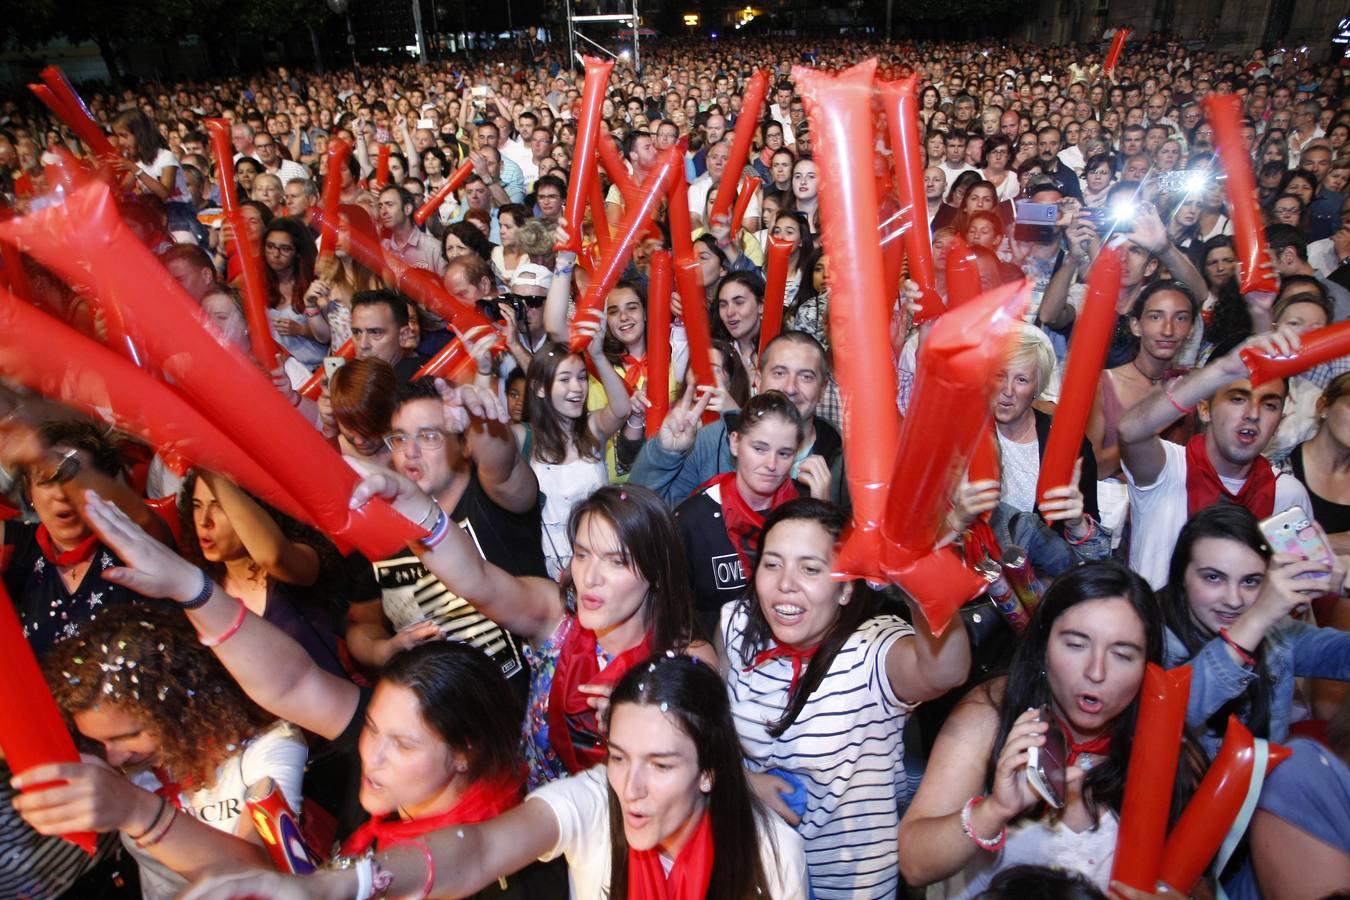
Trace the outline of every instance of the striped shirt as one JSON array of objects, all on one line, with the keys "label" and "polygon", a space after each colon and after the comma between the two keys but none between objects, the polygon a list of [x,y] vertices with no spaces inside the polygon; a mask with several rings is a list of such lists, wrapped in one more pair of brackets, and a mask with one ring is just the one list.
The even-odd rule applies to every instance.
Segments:
[{"label": "striped shirt", "polygon": [[751,771],[783,768],[803,781],[808,792],[807,809],[797,829],[805,840],[813,896],[821,900],[894,897],[898,886],[897,832],[902,806],[908,801],[909,785],[903,762],[903,730],[909,707],[893,693],[885,668],[886,655],[897,640],[913,634],[911,626],[897,616],[879,615],[864,623],[842,646],[828,671],[791,726],[777,740],[768,735],[768,726],[779,719],[786,707],[792,669],[790,659],[776,658],[748,672],[740,659],[747,618],[745,602],[724,606],[721,627],[731,666],[727,678],[733,717]]}]

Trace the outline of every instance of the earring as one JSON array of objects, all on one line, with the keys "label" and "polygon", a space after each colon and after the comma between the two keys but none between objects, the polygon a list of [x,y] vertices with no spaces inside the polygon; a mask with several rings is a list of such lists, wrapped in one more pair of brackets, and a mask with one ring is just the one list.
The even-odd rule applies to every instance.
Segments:
[{"label": "earring", "polygon": [[712,784],[711,779],[707,778],[700,779],[700,791],[706,794],[711,792],[712,788]]}]

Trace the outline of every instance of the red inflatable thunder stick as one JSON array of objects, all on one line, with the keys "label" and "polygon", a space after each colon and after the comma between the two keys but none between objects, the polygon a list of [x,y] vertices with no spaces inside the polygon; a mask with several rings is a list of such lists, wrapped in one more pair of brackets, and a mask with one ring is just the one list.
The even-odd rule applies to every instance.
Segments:
[{"label": "red inflatable thunder stick", "polygon": [[[80,762],[80,758],[32,650],[25,636],[13,604],[4,585],[0,583],[0,656],[5,687],[5,702],[0,704],[0,747],[12,772],[17,775],[40,765]],[[61,835],[93,856],[97,836],[90,831]],[[54,784],[33,785],[29,790],[51,788]]]},{"label": "red inflatable thunder stick", "polygon": [[448,177],[445,183],[432,194],[414,214],[413,219],[419,227],[424,226],[427,221],[446,200],[467,181],[474,171],[473,162],[465,161]]},{"label": "red inflatable thunder stick", "polygon": [[[322,392],[325,370],[322,363],[312,371],[310,376],[297,391],[300,396],[310,400],[318,400]],[[346,359],[355,359],[355,348],[354,341],[350,338],[329,355]]]},{"label": "red inflatable thunder stick", "polygon": [[839,558],[840,573],[880,576],[881,532],[899,432],[896,372],[889,335],[893,292],[884,283],[884,263],[877,237],[878,205],[872,168],[875,141],[871,121],[874,58],[833,75],[813,68],[795,67],[792,74],[804,98],[820,172],[820,208],[822,245],[830,259],[848,262],[832,267],[829,324],[844,412],[845,451],[848,486],[853,504],[853,521]]},{"label": "red inflatable thunder stick", "polygon": [[1213,129],[1219,164],[1226,175],[1226,187],[1234,228],[1234,239],[1241,264],[1240,287],[1241,292],[1274,292],[1278,290],[1278,282],[1267,266],[1269,259],[1263,224],[1256,200],[1256,189],[1251,166],[1251,157],[1240,131],[1241,101],[1237,96],[1211,94],[1204,99],[1206,116]]},{"label": "red inflatable thunder stick", "polygon": [[634,182],[619,148],[610,132],[601,130],[597,139],[597,154],[599,166],[603,169],[612,184],[617,187],[626,205],[640,196],[641,187]]},{"label": "red inflatable thunder stick", "polygon": [[1189,695],[1192,671],[1189,666],[1166,670],[1150,662],[1145,672],[1119,825],[1118,837],[1111,878],[1137,890],[1151,893],[1155,889],[1160,871]]},{"label": "red inflatable thunder stick", "polygon": [[654,251],[651,259],[648,298],[647,345],[647,371],[648,395],[651,405],[646,414],[646,438],[651,439],[656,437],[669,410],[670,402],[669,391],[651,387],[669,384],[671,360],[670,330],[672,317],[670,307],[673,275],[670,252],[663,250]]},{"label": "red inflatable thunder stick", "polygon": [[[682,309],[681,318],[686,330],[689,349],[689,363],[698,386],[714,387],[717,383],[713,370],[711,354],[712,350],[710,323],[700,267],[693,250],[692,229],[688,199],[688,186],[683,168],[678,166],[674,173],[668,209],[671,238],[674,286],[680,296]],[[715,421],[717,414],[710,411],[704,415],[704,423]]]},{"label": "red inflatable thunder stick", "polygon": [[781,331],[784,307],[787,277],[793,245],[789,242],[770,236],[766,253],[766,277],[759,349],[761,356],[768,345]]},{"label": "red inflatable thunder stick", "polygon": [[936,287],[936,273],[927,218],[927,201],[923,184],[924,154],[922,143],[922,130],[919,125],[917,74],[898,82],[884,82],[880,84],[883,104],[886,112],[894,172],[894,182],[909,227],[904,236],[904,247],[909,260],[909,278],[918,284],[922,295],[915,321],[922,322],[941,314],[944,308]]},{"label": "red inflatable thunder stick", "polygon": [[1115,68],[1122,54],[1124,46],[1132,32],[1131,28],[1118,28],[1114,36],[1103,66],[1103,75],[1109,75]]},{"label": "red inflatable thunder stick", "polygon": [[29,88],[66,124],[70,127],[91,152],[105,160],[122,156],[112,144],[103,128],[100,126],[58,66],[48,66],[39,74],[47,91],[39,91],[35,85]]},{"label": "red inflatable thunder stick", "polygon": [[[731,240],[738,240],[745,216],[752,201],[763,184],[762,180],[756,177],[747,177],[742,180],[732,213],[730,225]],[[765,226],[772,230],[772,222]]]},{"label": "red inflatable thunder stick", "polygon": [[946,262],[946,272],[948,295],[948,309],[955,309],[978,297],[982,292],[977,256],[959,235],[954,237]]},{"label": "red inflatable thunder stick", "polygon": [[591,195],[588,202],[596,240],[595,246],[601,259],[609,256],[613,251],[614,239],[612,230],[607,218],[605,207],[604,191],[598,175],[590,180],[589,189]]},{"label": "red inflatable thunder stick", "polygon": [[581,323],[603,318],[602,304],[627,265],[634,245],[650,223],[660,202],[669,192],[675,166],[683,164],[682,142],[661,152],[656,168],[651,172],[643,185],[641,202],[632,204],[626,210],[611,254],[601,260],[577,308],[571,324],[570,345],[573,352],[582,352],[592,339],[578,330]]},{"label": "red inflatable thunder stick", "polygon": [[1159,881],[1182,896],[1188,895],[1205,869],[1224,845],[1240,815],[1250,818],[1265,776],[1292,754],[1288,748],[1255,738],[1237,717],[1230,715],[1224,740],[1219,752],[1166,841]]},{"label": "red inflatable thunder stick", "polygon": [[104,303],[115,303],[142,337],[148,362],[162,369],[177,391],[239,446],[244,448],[296,498],[309,521],[329,535],[370,554],[390,555],[423,532],[382,501],[351,510],[348,502],[359,477],[274,388],[263,372],[240,352],[222,346],[201,326],[199,308],[152,254],[121,221],[106,185],[91,182],[67,197],[66,203],[0,224],[0,240],[18,240],[38,261],[67,280],[87,277]]},{"label": "red inflatable thunder stick", "polygon": [[1270,356],[1254,348],[1243,348],[1241,354],[1249,370],[1254,387],[1275,379],[1285,378],[1299,374],[1322,363],[1350,354],[1350,321],[1344,321],[1302,335],[1300,349],[1290,356]]},{"label": "red inflatable thunder stick", "polygon": [[614,62],[585,56],[584,61],[585,74],[573,158],[575,162],[573,177],[565,201],[563,220],[568,237],[568,244],[555,249],[579,252],[581,248],[583,210],[590,196],[590,180],[598,177],[591,161],[595,159],[605,90]]},{"label": "red inflatable thunder stick", "polygon": [[890,476],[878,556],[881,577],[900,585],[921,605],[932,633],[940,635],[958,608],[984,591],[987,581],[967,568],[951,545],[935,550],[954,491],[988,433],[993,375],[1005,365],[1028,302],[1026,282],[1014,282],[994,289],[937,319],[919,353],[916,379]]},{"label": "red inflatable thunder stick", "polygon": [[340,220],[339,215],[339,208],[341,201],[341,176],[351,152],[351,145],[339,139],[331,141],[326,152],[321,206],[323,214],[321,237],[320,260],[328,260],[335,257]]},{"label": "red inflatable thunder stick", "polygon": [[206,123],[216,164],[224,215],[234,234],[233,245],[240,257],[243,287],[243,304],[249,331],[250,342],[254,357],[260,365],[269,370],[278,364],[280,349],[273,338],[267,311],[270,306],[264,265],[256,246],[247,238],[247,230],[234,189],[235,181],[232,144],[230,138],[230,125],[225,119],[207,119]]},{"label": "red inflatable thunder stick", "polygon": [[1083,310],[1074,328],[1074,339],[1068,358],[1060,401],[1057,407],[1041,464],[1036,496],[1043,499],[1046,491],[1068,485],[1081,449],[1086,426],[1117,319],[1116,306],[1121,284],[1122,266],[1118,252],[1107,250],[1099,254],[1090,272]]},{"label": "red inflatable thunder stick", "polygon": [[461,338],[456,336],[415,373],[413,380],[429,377],[439,377],[456,384],[463,384],[472,381],[476,364],[465,349]]},{"label": "red inflatable thunder stick", "polygon": [[729,215],[736,196],[736,189],[742,175],[769,85],[768,71],[758,69],[750,79],[743,96],[740,114],[737,118],[732,138],[729,156],[718,186],[717,195],[709,215],[708,225]]},{"label": "red inflatable thunder stick", "polygon": [[245,800],[252,822],[269,854],[276,869],[283,873],[305,875],[313,873],[322,862],[308,845],[301,829],[299,820],[273,778],[265,777],[247,788]]},{"label": "red inflatable thunder stick", "polygon": [[391,153],[392,153],[392,145],[385,143],[380,145],[378,152],[376,172],[374,178],[374,186],[377,190],[381,190],[388,185]]}]

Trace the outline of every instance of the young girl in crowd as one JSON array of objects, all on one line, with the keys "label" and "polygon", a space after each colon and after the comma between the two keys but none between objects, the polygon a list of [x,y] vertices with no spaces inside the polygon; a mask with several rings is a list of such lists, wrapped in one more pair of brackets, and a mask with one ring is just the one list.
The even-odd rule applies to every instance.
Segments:
[{"label": "young girl in crowd", "polygon": [[1338,559],[1330,569],[1325,561],[1272,553],[1253,514],[1244,507],[1223,502],[1198,511],[1182,529],[1173,552],[1167,586],[1160,596],[1166,624],[1166,659],[1168,666],[1191,665],[1192,677],[1187,722],[1211,757],[1217,753],[1229,714],[1236,714],[1256,736],[1283,743],[1296,716],[1295,678],[1350,680],[1350,633],[1291,618],[1321,596],[1344,593],[1346,562]]},{"label": "young girl in crowd", "polygon": [[339,207],[342,226],[338,233],[335,252],[331,257],[317,259],[315,266],[315,276],[304,296],[304,308],[314,340],[337,351],[351,338],[351,300],[357,293],[380,289],[379,275],[351,256],[350,248],[353,232],[372,242],[379,241],[375,225],[365,210],[357,206],[344,204]]},{"label": "young girl in crowd", "polygon": [[390,423],[396,403],[397,378],[392,367],[382,359],[370,357],[348,361],[334,372],[318,405],[323,434],[330,440],[335,440],[343,455],[385,466],[390,464],[390,451],[384,440],[390,429]]},{"label": "young girl in crowd", "polygon": [[765,286],[763,278],[757,272],[733,272],[721,278],[716,290],[716,326],[713,330],[715,337],[727,340],[732,344],[747,369],[752,370],[758,369],[759,345]]},{"label": "young girl in crowd", "polygon": [[124,158],[119,165],[122,170],[134,174],[133,189],[138,193],[148,194],[165,203],[187,203],[186,183],[182,176],[178,158],[173,154],[152,120],[141,109],[130,109],[119,114],[112,124],[113,140],[120,147]]},{"label": "young girl in crowd", "polygon": [[[917,628],[882,610],[881,597],[861,583],[835,580],[832,575],[846,516],[838,507],[812,498],[787,501],[768,515],[749,596],[722,609],[719,633],[725,648],[724,671],[738,733],[747,755],[755,793],[805,837],[813,896],[820,898],[895,897],[898,880],[896,841],[899,814],[913,789],[904,766],[903,730],[908,712],[918,703],[939,696],[964,681],[970,661],[967,637],[959,625],[934,639],[916,608],[911,607]],[[788,796],[799,789],[806,796],[796,802]]]},{"label": "young girl in crowd", "polygon": [[[220,630],[193,634],[180,612],[156,603],[117,606],[87,625],[79,636],[57,647],[47,659],[48,679],[58,704],[83,742],[98,751],[81,762],[38,766],[17,777],[15,786],[27,789],[13,803],[26,820],[42,834],[120,831],[123,844],[139,865],[142,894],[148,900],[171,900],[210,866],[258,866],[268,860],[243,801],[250,786],[272,778],[292,808],[298,808],[307,749],[297,729],[262,712],[244,694],[202,643],[218,638]],[[157,553],[191,572],[193,568],[135,526],[110,504],[94,499]],[[119,537],[110,536],[110,546],[123,546]],[[65,784],[31,791],[60,780]]]},{"label": "young girl in crowd", "polygon": [[318,340],[312,323],[320,317],[317,307],[309,309],[304,298],[314,278],[316,249],[314,241],[305,225],[295,219],[283,217],[273,221],[263,230],[262,245],[270,302],[268,316],[279,342],[287,352],[309,368],[319,366],[327,353],[328,345]]},{"label": "young girl in crowd", "polygon": [[[784,295],[785,307],[795,301],[804,279],[810,277],[809,265],[815,258],[815,241],[806,219],[798,212],[782,211],[775,214],[771,221],[770,236],[789,243],[793,246],[789,259]],[[767,260],[761,274],[767,278]],[[766,242],[765,253],[768,246]]]},{"label": "young girl in crowd", "polygon": [[518,231],[529,217],[528,210],[522,205],[513,203],[502,206],[496,213],[499,227],[500,244],[492,248],[491,257],[493,273],[500,284],[509,285],[520,265],[531,261],[528,255],[517,246],[516,237]]}]

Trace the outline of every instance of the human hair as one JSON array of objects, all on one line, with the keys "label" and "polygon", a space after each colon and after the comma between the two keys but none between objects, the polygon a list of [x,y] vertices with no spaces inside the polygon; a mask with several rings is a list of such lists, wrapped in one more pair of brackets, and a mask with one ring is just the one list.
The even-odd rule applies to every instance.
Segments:
[{"label": "human hair", "polygon": [[[1161,663],[1163,652],[1163,628],[1157,599],[1144,578],[1117,561],[1092,561],[1064,573],[1050,585],[1014,652],[998,707],[999,722],[985,777],[985,792],[993,791],[995,768],[1014,722],[1025,710],[1048,706],[1052,700],[1046,666],[1050,636],[1056,619],[1080,603],[1121,597],[1129,603],[1142,622],[1145,638],[1144,656],[1147,662]],[[1094,766],[1084,778],[1083,797],[1094,820],[1105,805],[1119,814],[1140,699],[1137,692],[1127,707],[1109,726],[1112,738],[1106,761]]]},{"label": "human hair", "polygon": [[[1230,502],[1220,502],[1200,510],[1190,517],[1178,535],[1170,561],[1167,585],[1159,592],[1163,621],[1172,634],[1184,644],[1191,658],[1217,636],[1195,620],[1191,612],[1185,584],[1186,571],[1192,561],[1195,543],[1208,538],[1232,541],[1251,549],[1268,566],[1272,553],[1262,534],[1256,516],[1245,507]],[[1255,652],[1257,676],[1239,693],[1210,715],[1204,724],[1211,730],[1222,733],[1229,714],[1235,714],[1259,737],[1269,737],[1271,705],[1269,691],[1270,675],[1265,652],[1266,641]]]},{"label": "human hair", "polygon": [[[606,318],[609,301],[616,291],[624,290],[633,293],[642,307],[645,318],[648,307],[646,291],[643,285],[636,281],[628,279],[620,279],[606,296],[602,308],[605,312]],[[613,366],[624,365],[627,354],[627,348],[618,338],[607,329],[603,341],[603,351]]]},{"label": "human hair", "polygon": [[[479,286],[483,280],[487,280],[490,286],[495,284],[495,280],[490,263],[475,253],[458,255],[447,263],[445,272],[447,276],[452,269],[461,269],[465,280],[471,284]],[[469,228],[474,228],[470,224]]]},{"label": "human hair", "polygon": [[1108,153],[1100,153],[1094,155],[1088,159],[1085,165],[1084,170],[1085,175],[1100,165],[1106,165],[1109,169],[1111,177],[1114,178],[1118,170],[1114,154]]},{"label": "human hair", "polygon": [[292,217],[281,217],[274,220],[265,227],[262,237],[264,248],[269,235],[280,232],[290,236],[295,249],[291,262],[294,275],[290,298],[283,297],[280,293],[280,275],[269,265],[263,267],[266,272],[270,302],[274,307],[281,303],[288,303],[294,314],[304,314],[304,296],[314,278],[314,267],[317,255],[317,248],[309,230],[301,221]]},{"label": "human hair", "polygon": [[555,465],[562,464],[568,454],[569,447],[575,446],[580,458],[595,460],[603,458],[605,444],[595,436],[589,426],[589,411],[583,406],[581,413],[576,419],[567,421],[553,408],[552,391],[558,369],[567,358],[583,359],[582,354],[574,353],[563,343],[549,341],[540,347],[532,357],[526,374],[527,388],[525,402],[532,428],[532,457],[542,462]]},{"label": "human hair", "polygon": [[[89,457],[90,463],[95,470],[108,477],[115,478],[122,474],[123,464],[119,442],[109,430],[84,419],[55,419],[42,422],[37,428],[38,435],[44,446],[53,448],[62,447],[79,450]],[[32,484],[30,469],[25,466],[16,473],[16,484],[24,496],[29,496]]]},{"label": "human hair", "polygon": [[1001,240],[1004,234],[1004,224],[998,213],[992,210],[977,210],[964,213],[965,219],[965,228],[967,232],[972,224],[977,221],[984,221],[990,224],[997,238]]},{"label": "human hair", "polygon": [[[574,504],[568,516],[567,533],[569,545],[573,544],[586,516],[596,515],[613,529],[618,537],[623,564],[648,583],[646,619],[653,654],[684,650],[700,636],[693,611],[694,598],[681,541],[670,507],[650,490],[633,483],[606,485],[597,489],[588,497]],[[566,608],[574,614],[576,588],[568,566],[563,572],[560,586]]]},{"label": "human hair", "polygon": [[1296,179],[1300,179],[1306,182],[1309,186],[1311,192],[1315,195],[1318,185],[1318,179],[1311,171],[1302,169],[1289,170],[1282,179],[1275,193],[1279,194],[1288,193],[1288,186]]},{"label": "human hair", "polygon": [[946,199],[949,205],[956,205],[955,198],[960,197],[963,203],[965,195],[974,184],[984,181],[983,176],[977,171],[967,170],[960,173],[954,180],[948,191]]},{"label": "human hair", "polygon": [[1292,248],[1300,261],[1307,262],[1308,241],[1302,230],[1294,226],[1282,223],[1277,223],[1266,226],[1265,231],[1268,247],[1276,254],[1287,248]]},{"label": "human hair", "polygon": [[980,164],[981,168],[987,168],[989,164],[989,158],[992,152],[999,149],[1007,150],[1010,162],[1014,153],[1012,142],[1004,135],[999,133],[992,136],[985,137],[981,153]]},{"label": "human hair", "polygon": [[390,431],[392,417],[396,409],[397,378],[392,367],[383,358],[350,359],[334,372],[328,385],[333,417],[338,424],[366,438],[378,440]]},{"label": "human hair", "polygon": [[[398,196],[400,207],[405,209],[410,207],[414,209],[417,207],[416,201],[408,190],[400,185],[389,184],[383,187],[379,192],[379,196],[391,192],[396,192]],[[415,223],[413,227],[417,227]]]},{"label": "human hair", "polygon": [[380,672],[380,682],[408,688],[416,698],[422,722],[454,751],[465,754],[468,763],[467,778],[476,781],[511,775],[521,769],[520,726],[525,710],[519,697],[508,685],[499,667],[481,650],[465,642],[451,640],[421,644],[394,655]]},{"label": "human hair", "polygon": [[1171,279],[1158,279],[1147,284],[1140,290],[1129,312],[1129,318],[1136,319],[1141,319],[1149,300],[1158,293],[1165,291],[1180,293],[1189,303],[1190,311],[1193,318],[1199,314],[1199,302],[1187,284],[1179,280]]},{"label": "human hair", "polygon": [[[781,737],[801,713],[812,693],[819,687],[838,653],[851,635],[864,623],[881,611],[881,597],[859,579],[844,589],[851,591],[849,602],[840,606],[837,618],[826,633],[787,701],[782,716],[768,726],[768,733],[775,738]],[[774,528],[785,522],[803,521],[816,523],[837,544],[848,521],[847,515],[839,505],[807,497],[788,500],[768,513],[756,545],[761,549]],[[757,574],[763,563],[763,553],[758,553],[746,596],[739,601],[747,618],[740,649],[741,665],[750,666],[759,652],[768,648],[773,636],[771,627],[763,611],[757,592]]]},{"label": "human hair", "polygon": [[804,424],[800,414],[786,394],[776,390],[771,390],[752,396],[741,410],[732,431],[743,438],[749,434],[752,428],[768,417],[776,417],[793,426],[796,431],[799,445],[804,435]]},{"label": "human hair", "polygon": [[527,216],[521,220],[516,236],[516,244],[518,251],[525,254],[534,262],[552,270],[556,261],[554,249],[556,231],[555,224],[547,219]]},{"label": "human hair", "polygon": [[142,110],[134,108],[121,112],[114,120],[114,128],[119,127],[125,128],[132,136],[136,161],[148,165],[152,164],[161,149],[167,149],[167,143],[152,120]]},{"label": "human hair", "polygon": [[510,216],[518,228],[530,217],[529,212],[523,204],[509,203],[498,207],[498,217],[499,223],[503,216]]},{"label": "human hair", "polygon": [[215,277],[215,269],[211,259],[205,250],[195,243],[175,243],[158,254],[159,261],[166,266],[171,262],[182,261],[198,268],[211,270],[213,281]]},{"label": "human hair", "polygon": [[358,307],[369,306],[385,306],[390,309],[396,328],[400,329],[408,326],[411,321],[407,302],[400,294],[388,289],[378,289],[359,292],[352,297],[351,305],[353,314]]},{"label": "human hair", "polygon": [[[761,833],[770,834],[768,813],[751,791],[724,681],[715,670],[695,658],[654,656],[632,668],[616,685],[610,699],[611,713],[626,705],[658,708],[695,746],[699,772],[709,777],[713,785],[707,796],[707,810],[715,852],[706,900],[738,900],[769,895],[769,883],[762,864]],[[629,897],[627,844],[620,801],[611,786],[609,790],[609,832],[611,845],[609,897]]]},{"label": "human hair", "polygon": [[1053,347],[1040,329],[1030,325],[1022,324],[1016,342],[1009,356],[1009,363],[1020,362],[1032,362],[1035,368],[1035,396],[1039,397],[1049,384],[1056,361]]},{"label": "human hair", "polygon": [[566,183],[561,177],[550,174],[542,176],[535,182],[534,189],[536,197],[540,188],[547,186],[554,187],[559,192],[560,196],[565,198],[566,194]]},{"label": "human hair", "polygon": [[1328,295],[1325,286],[1313,275],[1281,275],[1278,297],[1272,309],[1272,319],[1277,322],[1287,308],[1297,303],[1308,303],[1320,307],[1324,313],[1328,324],[1335,320],[1335,307]]},{"label": "human hair", "polygon": [[[453,235],[476,256],[485,261],[490,260],[492,252],[494,246],[483,232],[467,220],[462,220],[449,225],[444,233],[446,237]],[[444,246],[445,237],[442,237],[442,254],[445,255]]]},{"label": "human hair", "polygon": [[1106,900],[1105,895],[1095,885],[1079,872],[1028,864],[1009,867],[998,871],[975,900]]},{"label": "human hair", "polygon": [[727,381],[727,389],[739,408],[744,408],[751,395],[749,375],[740,354],[734,349],[730,342],[719,339],[713,339],[710,346],[721,354],[723,373]]},{"label": "human hair", "polygon": [[[248,698],[210,650],[202,646],[183,613],[167,604],[144,602],[110,607],[82,627],[78,635],[55,646],[44,661],[44,668],[49,687],[73,734],[79,734],[73,723],[74,714],[109,704],[122,708],[159,742],[160,765],[179,782],[206,789],[215,783],[216,768],[274,720]],[[88,747],[102,756],[102,747]]]},{"label": "human hair", "polygon": [[795,250],[798,262],[797,270],[805,275],[803,264],[808,258],[813,260],[816,248],[816,242],[806,216],[795,210],[780,207],[773,223],[770,223],[770,236],[772,236],[772,228],[780,220],[784,218],[790,219],[797,224],[799,236],[798,246]]},{"label": "human hair", "polygon": [[770,341],[760,354],[759,361],[761,370],[766,369],[768,360],[777,346],[789,344],[796,344],[810,347],[817,352],[819,361],[818,371],[822,384],[829,375],[828,355],[823,345],[812,335],[804,331],[787,329],[782,331]]}]

